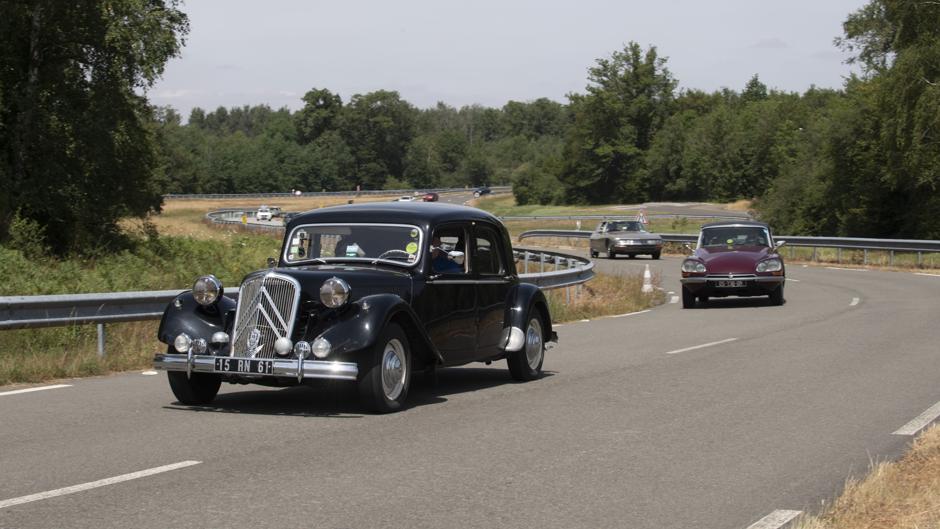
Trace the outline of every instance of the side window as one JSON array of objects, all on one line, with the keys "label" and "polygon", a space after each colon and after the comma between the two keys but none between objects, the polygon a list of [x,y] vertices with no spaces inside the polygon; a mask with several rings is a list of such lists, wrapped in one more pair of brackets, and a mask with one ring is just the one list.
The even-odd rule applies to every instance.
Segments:
[{"label": "side window", "polygon": [[505,273],[505,269],[500,250],[500,239],[497,233],[491,228],[483,226],[478,226],[475,233],[475,245],[473,259],[473,265],[476,272],[481,275],[501,275]]},{"label": "side window", "polygon": [[465,258],[467,251],[467,239],[465,230],[462,226],[440,227],[434,231],[429,248],[429,254],[431,259],[432,273],[441,274],[466,274],[466,263]]}]

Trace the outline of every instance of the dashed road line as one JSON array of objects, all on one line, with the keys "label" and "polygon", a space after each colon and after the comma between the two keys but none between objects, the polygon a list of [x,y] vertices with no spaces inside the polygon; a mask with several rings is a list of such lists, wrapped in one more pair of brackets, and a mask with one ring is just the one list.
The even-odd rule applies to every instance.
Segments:
[{"label": "dashed road line", "polygon": [[4,396],[20,394],[62,388],[70,387],[73,385],[67,384],[61,384],[57,385],[44,386],[8,391],[4,392],[0,392],[0,396]]},{"label": "dashed road line", "polygon": [[940,401],[926,410],[914,419],[893,433],[893,435],[899,435],[912,436],[916,434],[939,417],[940,417]]},{"label": "dashed road line", "polygon": [[153,376],[158,375],[158,372],[154,370],[149,370],[141,373],[141,375],[146,376]]},{"label": "dashed road line", "polygon": [[620,318],[635,315],[647,313],[651,311],[650,309],[640,311],[627,313],[609,316],[611,318]]},{"label": "dashed road line", "polygon": [[785,526],[802,513],[802,511],[792,510],[775,510],[760,520],[749,526],[747,529],[779,529]]},{"label": "dashed road line", "polygon": [[801,282],[801,280],[789,278],[786,278],[786,281],[795,282]]},{"label": "dashed road line", "polygon": [[831,270],[853,271],[858,272],[867,272],[870,270],[864,269],[855,268],[833,267],[824,267]]},{"label": "dashed road line", "polygon": [[680,349],[667,352],[664,354],[676,354],[690,351],[700,349],[731,342],[735,341],[739,338],[730,338],[728,339],[722,340]]},{"label": "dashed road line", "polygon": [[860,302],[860,298],[856,297],[853,297],[849,305],[850,306],[857,306],[859,303]]},{"label": "dashed road line", "polygon": [[940,278],[940,274],[924,273],[915,273],[915,275],[931,277],[938,278]]},{"label": "dashed road line", "polygon": [[679,298],[680,297],[676,295],[672,295],[669,302],[671,304],[675,304],[678,302]]},{"label": "dashed road line", "polygon": [[58,489],[0,501],[0,509],[70,494],[150,476],[199,464],[201,461],[185,461],[162,466],[104,479]]}]

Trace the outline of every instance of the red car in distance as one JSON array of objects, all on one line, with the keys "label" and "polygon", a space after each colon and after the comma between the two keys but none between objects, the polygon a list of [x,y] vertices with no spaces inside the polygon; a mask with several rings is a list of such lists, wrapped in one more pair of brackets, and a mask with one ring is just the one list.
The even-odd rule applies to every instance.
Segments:
[{"label": "red car in distance", "polygon": [[422,196],[422,201],[427,202],[435,202],[439,200],[439,196],[438,193],[430,192],[426,193]]},{"label": "red car in distance", "polygon": [[786,241],[774,242],[770,228],[764,223],[748,221],[736,221],[702,225],[696,248],[692,254],[683,261],[681,275],[683,308],[693,308],[697,300],[707,304],[710,297],[738,296],[743,297],[768,295],[771,305],[780,305],[784,304],[785,268],[783,259],[778,250]]}]

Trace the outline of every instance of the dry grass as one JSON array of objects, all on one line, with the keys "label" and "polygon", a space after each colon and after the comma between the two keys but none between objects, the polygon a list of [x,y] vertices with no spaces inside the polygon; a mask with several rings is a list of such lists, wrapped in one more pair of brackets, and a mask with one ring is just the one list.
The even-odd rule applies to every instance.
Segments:
[{"label": "dry grass", "polygon": [[844,492],[831,506],[817,516],[804,518],[795,524],[794,529],[940,529],[940,426],[933,426],[918,437],[907,454],[898,462],[884,462],[874,465],[870,474],[862,480],[851,480],[847,482]]},{"label": "dry grass", "polygon": [[[617,275],[597,274],[594,279],[580,286],[568,287],[567,292],[565,288],[548,291],[547,296],[553,321],[558,322],[568,322],[640,311],[662,303],[665,296],[661,289],[657,289],[651,294],[641,293],[643,279],[641,274],[631,274]],[[659,284],[659,277],[653,277],[654,286]]]},{"label": "dry grass", "polygon": [[150,368],[154,353],[164,350],[164,346],[155,339],[158,321],[107,325],[106,330],[106,355],[100,359],[97,354],[97,338],[95,326],[89,325],[61,328],[12,331],[4,331],[4,338],[24,345],[14,350],[6,350],[0,357],[0,386],[15,383],[35,383],[56,379],[98,375],[119,371]]},{"label": "dry grass", "polygon": [[730,211],[748,211],[752,208],[753,200],[742,199],[725,205],[724,208]]}]

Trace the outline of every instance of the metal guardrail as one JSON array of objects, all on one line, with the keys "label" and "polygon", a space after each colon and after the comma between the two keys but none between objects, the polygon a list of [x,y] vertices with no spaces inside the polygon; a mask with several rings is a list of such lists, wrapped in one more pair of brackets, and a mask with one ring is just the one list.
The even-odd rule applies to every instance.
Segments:
[{"label": "metal guardrail", "polygon": [[[841,250],[863,250],[863,263],[868,264],[868,251],[886,251],[890,253],[889,265],[893,265],[894,257],[894,252],[907,252],[918,253],[918,264],[922,264],[922,254],[940,252],[940,240],[883,239],[867,238],[791,236],[778,235],[773,238],[778,241],[786,241],[788,248],[805,247],[814,249],[813,261],[816,259],[816,248],[834,248],[840,251],[838,259],[841,263]],[[592,232],[584,230],[559,230],[539,229],[526,231],[519,235],[519,240],[538,237],[578,238],[589,238]],[[665,242],[684,243],[696,243],[698,239],[698,234],[658,234]]]},{"label": "metal guardrail", "polygon": [[[321,192],[304,192],[297,194],[287,192],[283,193],[228,194],[169,194],[163,195],[164,199],[185,200],[214,199],[247,199],[270,198],[310,197],[333,196],[387,195],[402,195],[415,193],[415,189],[401,189],[399,190],[376,190]],[[475,188],[436,188],[432,189],[422,189],[420,193],[435,192],[439,193],[446,192],[472,192]],[[493,193],[511,191],[511,186],[494,186],[490,188]]]},{"label": "metal guardrail", "polygon": [[[550,221],[577,220],[637,220],[637,214],[631,215],[578,215],[556,216],[508,216],[500,217],[501,220],[506,221],[541,220]],[[647,219],[668,219],[683,218],[697,220],[753,220],[750,216],[745,213],[740,214],[712,215],[659,214],[646,214]]]},{"label": "metal guardrail", "polygon": [[[104,355],[105,324],[124,322],[156,320],[161,318],[166,307],[182,290],[126,292],[61,295],[15,296],[0,297],[0,330],[49,327],[82,324],[97,324],[99,355]],[[576,285],[590,280],[594,275],[593,262],[586,258],[555,252],[520,248],[514,250],[515,256],[525,263],[524,273],[519,274],[520,281],[534,284],[545,290]],[[225,289],[225,295],[237,301],[239,288]],[[539,266],[539,272],[528,272],[528,266],[530,262]],[[546,271],[546,264],[554,269]]]}]

